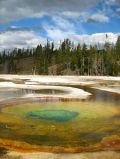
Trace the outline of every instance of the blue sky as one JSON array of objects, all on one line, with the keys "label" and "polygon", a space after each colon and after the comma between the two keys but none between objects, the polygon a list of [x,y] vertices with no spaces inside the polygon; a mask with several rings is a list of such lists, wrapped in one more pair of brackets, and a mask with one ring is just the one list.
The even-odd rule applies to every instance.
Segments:
[{"label": "blue sky", "polygon": [[12,48],[17,47],[34,47],[40,43],[44,44],[48,38],[51,41],[55,41],[56,45],[59,45],[60,40],[67,38],[71,39],[73,41],[82,43],[85,42],[89,44],[94,43],[101,43],[106,41],[106,32],[109,38],[109,42],[115,42],[120,32],[120,26],[119,28],[120,20],[120,0],[68,0],[25,0],[1,0],[0,3],[0,50]]}]

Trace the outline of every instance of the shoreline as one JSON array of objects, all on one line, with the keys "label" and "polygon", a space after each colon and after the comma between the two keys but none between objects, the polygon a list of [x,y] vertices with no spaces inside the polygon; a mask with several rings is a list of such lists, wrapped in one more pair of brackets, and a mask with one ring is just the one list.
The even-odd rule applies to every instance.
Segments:
[{"label": "shoreline", "polygon": [[[68,82],[69,83],[72,81],[70,80],[75,80],[77,82],[83,81],[83,82],[87,80],[109,80],[116,81],[120,81],[120,77],[118,76],[76,76],[72,75],[74,76],[69,75],[71,76],[66,75],[60,76],[62,75],[56,76],[58,75],[22,75],[6,74],[0,74],[0,78],[2,78],[8,80],[12,80],[16,78],[21,79],[29,79],[33,78],[32,79],[31,81],[38,80],[40,78],[42,79],[38,81],[41,82],[39,81],[47,82],[51,82],[55,81],[60,82],[64,82],[64,80]],[[61,79],[62,76],[62,81]]]},{"label": "shoreline", "polygon": [[[71,154],[67,153],[68,154],[64,153],[53,153],[41,152],[33,153],[35,152],[31,153],[21,153],[13,151],[8,152],[5,156],[7,156],[8,158],[11,157],[13,159],[19,157],[17,158],[24,159],[118,159],[120,158],[120,154],[119,152],[111,151],[103,151],[99,152],[87,153],[75,153],[73,154],[69,153]],[[4,158],[4,157],[4,155],[2,159],[7,159],[6,158]]]}]

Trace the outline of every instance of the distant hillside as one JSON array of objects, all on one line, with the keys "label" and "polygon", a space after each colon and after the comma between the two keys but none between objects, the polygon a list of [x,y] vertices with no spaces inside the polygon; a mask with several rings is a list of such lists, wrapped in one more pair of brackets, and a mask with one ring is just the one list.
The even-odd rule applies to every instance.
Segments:
[{"label": "distant hillside", "polygon": [[68,39],[64,40],[61,44],[59,48],[57,50],[54,46],[54,43],[47,42],[46,46],[39,45],[34,49],[14,49],[14,50],[10,52],[6,51],[1,52],[0,55],[0,73],[3,74],[26,74],[59,75],[102,75],[119,76],[120,74],[120,37],[118,37],[118,39],[115,45],[113,45],[107,42],[104,46],[102,50],[101,50],[96,46],[89,46],[89,47],[85,44],[82,45],[78,44],[77,46],[72,42]]},{"label": "distant hillside", "polygon": [[[28,58],[23,58],[19,60],[19,63],[17,60],[13,60],[16,67],[15,66],[15,71],[14,68],[10,70],[9,67],[9,66],[8,62],[7,62],[0,64],[0,74],[38,74],[38,72],[33,69],[34,67],[34,61],[33,57],[26,57]],[[57,73],[57,68],[60,66],[56,64],[57,65],[52,65],[48,67],[48,74],[51,75],[56,75]],[[72,69],[63,69],[62,72],[62,74],[67,75],[75,75],[78,73],[75,71],[70,70]]]},{"label": "distant hillside", "polygon": [[7,74],[11,74],[9,73],[14,74],[14,73],[21,74],[32,74],[32,70],[34,62],[32,57],[25,57],[27,58],[22,58],[18,60],[14,59],[13,62],[13,64],[10,64],[8,59],[8,61],[5,61],[5,63],[0,64],[0,73],[5,74],[3,73]]}]

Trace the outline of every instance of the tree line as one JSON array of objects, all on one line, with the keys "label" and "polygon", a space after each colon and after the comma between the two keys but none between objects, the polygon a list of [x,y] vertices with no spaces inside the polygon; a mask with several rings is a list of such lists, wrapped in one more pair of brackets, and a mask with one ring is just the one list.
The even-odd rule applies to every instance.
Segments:
[{"label": "tree line", "polygon": [[59,48],[56,48],[54,42],[47,41],[46,45],[42,46],[41,44],[36,47],[37,48],[31,49],[15,49],[11,51],[2,51],[0,54],[0,64],[5,65],[3,64],[7,63],[8,73],[14,73],[19,74],[19,70],[17,64],[19,62],[23,59],[31,57],[33,61],[33,65],[32,68],[31,73],[43,75],[53,74],[56,75],[65,75],[70,74],[67,72],[71,72],[71,74],[78,75],[100,75],[119,76],[120,74],[120,35],[117,40],[116,44],[111,44],[107,42],[100,48],[96,45],[92,45],[88,47],[86,44],[80,45],[82,44],[79,44],[75,45],[71,40],[67,39],[66,39],[60,44]]}]

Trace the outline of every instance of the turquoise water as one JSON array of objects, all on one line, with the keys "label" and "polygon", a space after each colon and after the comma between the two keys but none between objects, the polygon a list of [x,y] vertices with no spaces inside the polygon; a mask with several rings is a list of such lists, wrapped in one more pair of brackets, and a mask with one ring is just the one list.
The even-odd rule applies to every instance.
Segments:
[{"label": "turquoise water", "polygon": [[61,122],[70,120],[76,117],[76,116],[80,113],[66,110],[41,110],[43,111],[38,111],[28,112],[26,116],[28,118],[33,118],[46,120],[53,121]]}]

